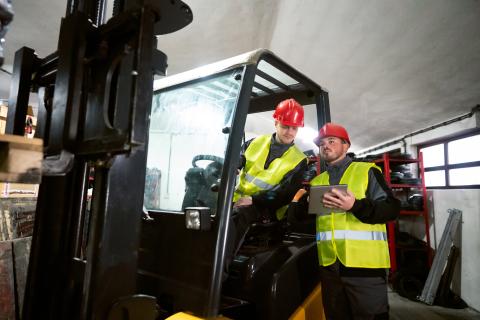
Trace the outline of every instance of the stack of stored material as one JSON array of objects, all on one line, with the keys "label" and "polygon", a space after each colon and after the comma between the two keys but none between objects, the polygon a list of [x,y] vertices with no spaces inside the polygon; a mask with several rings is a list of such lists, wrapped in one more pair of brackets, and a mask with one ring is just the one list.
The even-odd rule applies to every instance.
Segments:
[{"label": "stack of stored material", "polygon": [[33,228],[36,204],[36,188],[33,184],[26,189],[18,188],[22,182],[36,184],[40,182],[41,175],[42,141],[38,139],[30,139],[9,135],[0,135],[0,181],[2,188],[0,203],[0,320],[18,319],[22,306],[27,273],[31,239]]},{"label": "stack of stored material", "polygon": [[33,227],[36,203],[36,198],[2,198],[0,201],[0,241],[12,240],[17,238],[21,238],[31,236],[33,232]]}]

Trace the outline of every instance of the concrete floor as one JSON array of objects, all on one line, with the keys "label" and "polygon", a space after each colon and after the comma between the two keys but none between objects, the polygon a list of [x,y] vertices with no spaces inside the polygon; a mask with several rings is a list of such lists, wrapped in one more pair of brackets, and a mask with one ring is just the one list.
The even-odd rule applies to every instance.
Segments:
[{"label": "concrete floor", "polygon": [[397,293],[389,291],[390,316],[390,320],[401,320],[405,319],[410,320],[480,320],[480,313],[472,309],[467,308],[465,309],[452,309],[435,306],[429,306],[419,302],[415,302],[400,296]]}]

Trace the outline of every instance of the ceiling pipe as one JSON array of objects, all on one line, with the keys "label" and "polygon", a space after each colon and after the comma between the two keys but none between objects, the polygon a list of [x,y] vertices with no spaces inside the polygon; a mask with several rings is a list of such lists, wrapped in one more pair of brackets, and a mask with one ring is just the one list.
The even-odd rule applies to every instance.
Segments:
[{"label": "ceiling pipe", "polygon": [[454,118],[429,127],[412,132],[394,140],[388,142],[366,150],[356,155],[358,156],[360,155],[362,156],[375,151],[385,148],[389,146],[394,145],[403,141],[405,145],[405,139],[422,133],[446,126],[451,124],[471,117],[478,113],[480,114],[480,104],[472,108],[471,111],[463,115]]}]

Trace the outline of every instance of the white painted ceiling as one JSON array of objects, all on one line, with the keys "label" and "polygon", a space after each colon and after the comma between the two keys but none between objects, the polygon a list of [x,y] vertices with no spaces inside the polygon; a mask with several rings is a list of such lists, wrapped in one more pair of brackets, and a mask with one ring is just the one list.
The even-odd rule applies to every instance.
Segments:
[{"label": "white painted ceiling", "polygon": [[[332,120],[346,126],[351,136],[353,150],[361,149],[446,120],[469,111],[480,102],[480,0],[230,0],[183,0],[190,5],[194,16],[192,24],[177,32],[159,38],[159,48],[169,56],[169,74],[173,74],[258,48],[267,48],[329,90]],[[56,50],[60,20],[66,10],[66,0],[13,0],[15,18],[6,39],[6,70],[11,70],[14,52],[22,46],[28,46],[37,50],[40,58]],[[8,98],[9,76],[2,72],[0,76],[0,98]]]}]

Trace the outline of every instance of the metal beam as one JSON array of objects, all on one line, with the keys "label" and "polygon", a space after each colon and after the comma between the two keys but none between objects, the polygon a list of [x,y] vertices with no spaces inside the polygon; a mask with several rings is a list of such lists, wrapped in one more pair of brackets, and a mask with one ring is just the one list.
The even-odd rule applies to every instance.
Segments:
[{"label": "metal beam", "polygon": [[38,60],[34,50],[24,46],[15,53],[14,64],[10,90],[10,95],[9,99],[7,120],[5,132],[6,134],[24,135],[25,129],[25,125],[30,93],[30,89],[32,84],[31,80],[31,76],[35,71]]}]

